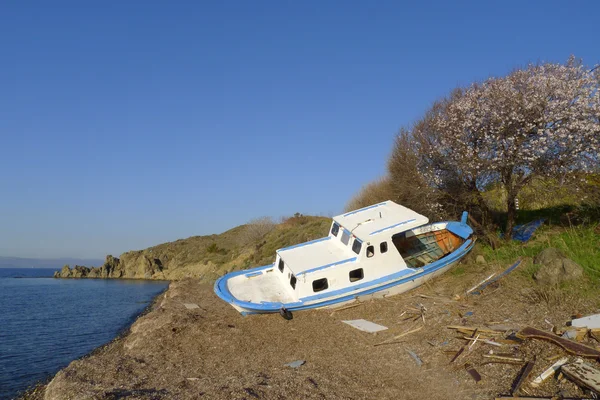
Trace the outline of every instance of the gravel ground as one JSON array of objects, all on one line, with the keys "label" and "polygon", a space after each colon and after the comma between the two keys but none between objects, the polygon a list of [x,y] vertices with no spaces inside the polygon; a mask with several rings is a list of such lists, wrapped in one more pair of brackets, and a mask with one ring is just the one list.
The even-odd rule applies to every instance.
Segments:
[{"label": "gravel ground", "polygon": [[[411,292],[393,297],[369,301],[344,310],[314,310],[295,313],[292,320],[285,320],[278,315],[259,315],[243,317],[213,294],[212,287],[191,279],[171,283],[169,290],[157,300],[152,310],[137,320],[128,334],[65,368],[48,384],[31,391],[25,398],[53,400],[78,399],[445,399],[489,399],[501,394],[507,394],[522,365],[488,364],[483,356],[491,350],[527,360],[537,357],[532,378],[554,363],[547,358],[567,354],[554,345],[535,340],[499,347],[477,343],[451,364],[451,357],[467,342],[448,325],[482,326],[500,324],[515,328],[531,326],[548,331],[551,323],[562,327],[575,311],[585,314],[599,311],[582,300],[522,286],[522,281],[507,276],[498,287],[488,287],[483,295],[464,297],[465,289],[484,278],[489,271],[482,271],[468,279],[448,274]],[[571,382],[550,379],[536,390],[525,383],[522,394],[543,395],[584,396],[583,392]],[[341,320],[363,318],[390,328],[374,334],[359,331],[345,324]],[[468,362],[483,376],[477,384],[464,368]],[[295,360],[306,360],[305,364],[295,369],[284,365]],[[394,341],[392,337],[420,327],[421,329]],[[419,367],[408,351],[417,355],[424,364]],[[185,303],[197,304],[200,308],[186,309]]]}]

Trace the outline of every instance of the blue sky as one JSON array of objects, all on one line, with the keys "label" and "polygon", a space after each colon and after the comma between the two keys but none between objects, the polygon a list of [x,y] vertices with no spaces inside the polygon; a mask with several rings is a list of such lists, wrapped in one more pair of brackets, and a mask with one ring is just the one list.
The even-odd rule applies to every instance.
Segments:
[{"label": "blue sky", "polygon": [[456,87],[494,75],[502,75],[531,61],[564,61],[573,53],[590,66],[600,61],[599,1],[440,2],[260,1],[163,1],[57,2],[8,1],[0,8],[0,256],[43,257],[100,257],[194,235],[218,233],[262,215],[278,217],[295,213],[335,215],[361,186],[383,174],[395,133],[418,118],[437,99]]}]

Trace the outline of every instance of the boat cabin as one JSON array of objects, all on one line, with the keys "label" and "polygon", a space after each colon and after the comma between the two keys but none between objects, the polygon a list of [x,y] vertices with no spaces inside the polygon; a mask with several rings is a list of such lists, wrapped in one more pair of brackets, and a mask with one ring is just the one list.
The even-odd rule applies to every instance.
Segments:
[{"label": "boat cabin", "polygon": [[281,279],[287,288],[286,299],[304,302],[335,295],[336,290],[345,291],[350,287],[368,282],[370,284],[377,280],[385,280],[403,270],[409,273],[444,256],[460,246],[462,241],[459,236],[446,229],[441,229],[434,224],[428,225],[428,218],[414,211],[390,201],[387,201],[334,217],[328,236],[317,240],[278,250],[273,270]]}]

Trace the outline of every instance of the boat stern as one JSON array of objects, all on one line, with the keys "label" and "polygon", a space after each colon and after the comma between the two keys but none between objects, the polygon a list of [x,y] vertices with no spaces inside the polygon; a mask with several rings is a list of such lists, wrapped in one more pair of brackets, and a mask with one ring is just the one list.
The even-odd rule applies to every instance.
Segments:
[{"label": "boat stern", "polygon": [[235,271],[227,274],[216,280],[214,287],[214,292],[223,300],[231,305],[239,312],[243,315],[258,313],[271,313],[278,312],[283,308],[298,303],[296,298],[293,295],[282,283],[280,274],[275,273],[275,264],[268,265],[247,270]]}]

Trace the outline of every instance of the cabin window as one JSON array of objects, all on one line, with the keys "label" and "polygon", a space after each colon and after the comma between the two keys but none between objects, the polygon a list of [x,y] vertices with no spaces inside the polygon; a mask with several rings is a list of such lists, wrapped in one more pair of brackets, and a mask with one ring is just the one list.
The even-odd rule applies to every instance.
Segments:
[{"label": "cabin window", "polygon": [[349,278],[350,282],[353,282],[358,281],[364,278],[364,272],[362,268],[358,268],[360,269],[353,270],[349,272]]},{"label": "cabin window", "polygon": [[369,258],[373,257],[375,253],[374,252],[374,246],[370,245],[372,246],[368,246],[366,252],[366,256]]},{"label": "cabin window", "polygon": [[312,282],[313,291],[315,292],[319,292],[328,289],[328,283],[327,278],[321,278],[323,279],[319,279]]},{"label": "cabin window", "polygon": [[357,254],[360,254],[361,249],[362,245],[362,242],[359,240],[355,239],[352,246],[352,250]]},{"label": "cabin window", "polygon": [[345,229],[344,230],[341,238],[341,242],[345,245],[348,245],[350,238],[350,232]]},{"label": "cabin window", "polygon": [[337,237],[339,230],[339,225],[336,223],[334,223],[331,229],[331,234],[336,237]]},{"label": "cabin window", "polygon": [[281,270],[279,271],[283,273],[284,267],[284,263],[282,259],[279,260],[278,269]]},{"label": "cabin window", "polygon": [[382,254],[387,252],[388,248],[387,242],[383,242],[381,243],[380,244],[380,251]]},{"label": "cabin window", "polygon": [[295,291],[297,279],[296,278],[293,274],[290,280],[290,284],[291,286]]}]

